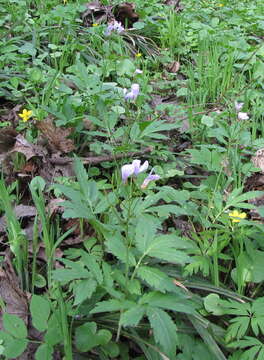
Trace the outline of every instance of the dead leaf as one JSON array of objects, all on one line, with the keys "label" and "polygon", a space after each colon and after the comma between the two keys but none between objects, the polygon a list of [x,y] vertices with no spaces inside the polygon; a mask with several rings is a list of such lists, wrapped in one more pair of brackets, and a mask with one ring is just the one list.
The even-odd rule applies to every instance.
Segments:
[{"label": "dead leaf", "polygon": [[264,173],[264,148],[257,150],[256,154],[251,158],[253,159],[251,159],[253,163],[256,167],[260,168],[263,173]]},{"label": "dead leaf", "polygon": [[63,210],[63,206],[61,204],[66,201],[65,200],[61,198],[55,198],[57,199],[52,199],[49,203],[46,208],[49,214],[49,216],[51,216],[55,213],[64,211]]},{"label": "dead leaf", "polygon": [[22,204],[20,205],[15,206],[14,211],[17,218],[22,218],[36,216],[36,208],[33,206],[31,206],[23,205]]},{"label": "dead leaf", "polygon": [[175,11],[178,12],[183,10],[183,6],[180,3],[181,0],[165,0],[164,3],[169,6],[173,6]]},{"label": "dead leaf", "polygon": [[125,26],[129,28],[133,26],[133,23],[137,22],[139,18],[139,16],[135,11],[135,3],[125,2],[116,6],[113,11],[115,19],[119,22],[121,22],[124,27],[126,27]]},{"label": "dead leaf", "polygon": [[[25,293],[20,289],[19,282],[17,275],[16,275],[12,265],[10,252],[5,255],[5,260],[2,267],[0,267],[0,298],[4,301],[5,305],[5,312],[19,316],[25,323],[27,326],[28,322],[28,308],[27,297]],[[2,330],[2,315],[3,311],[1,309],[0,314],[0,327]]]},{"label": "dead leaf", "polygon": [[5,153],[11,150],[15,144],[16,140],[17,133],[15,129],[11,128],[4,128],[0,130],[0,153]]},{"label": "dead leaf", "polygon": [[111,11],[112,10],[112,6],[106,6],[102,5],[99,1],[96,1],[85,4],[85,5],[87,9],[83,12],[82,17],[83,22],[85,26],[92,26],[93,22],[99,24],[105,22],[105,24],[108,20],[113,18],[113,15]]},{"label": "dead leaf", "polygon": [[11,152],[18,152],[24,154],[27,160],[31,159],[31,158],[36,156],[41,157],[45,157],[47,153],[46,149],[41,146],[37,145],[34,145],[28,142],[23,136],[19,134],[19,135],[16,136],[16,142],[14,147]]},{"label": "dead leaf", "polygon": [[48,144],[53,152],[59,151],[65,153],[72,152],[75,148],[73,141],[73,140],[67,138],[72,132],[73,128],[66,128],[56,127],[53,122],[52,118],[47,118],[47,119],[43,121],[39,121],[36,123],[36,127],[40,130],[43,136],[48,140]]},{"label": "dead leaf", "polygon": [[179,71],[180,67],[180,63],[177,61],[175,61],[171,63],[167,66],[167,71],[171,73],[177,73]]}]

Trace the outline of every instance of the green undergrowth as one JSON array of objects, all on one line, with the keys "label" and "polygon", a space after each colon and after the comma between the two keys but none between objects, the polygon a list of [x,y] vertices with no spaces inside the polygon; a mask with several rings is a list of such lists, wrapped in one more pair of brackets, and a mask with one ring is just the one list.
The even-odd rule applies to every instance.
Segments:
[{"label": "green undergrowth", "polygon": [[183,1],[169,5],[157,0],[134,2],[138,20],[131,26],[125,21],[123,31],[114,30],[107,35],[108,22],[103,16],[122,1],[104,2],[89,7],[85,1],[0,0],[0,150],[2,158],[0,188],[1,273],[4,279],[0,292],[1,307],[0,358],[12,359],[25,355],[28,359],[213,360],[262,360],[264,356],[263,266],[264,250],[262,157],[264,120],[264,2],[259,0]]}]

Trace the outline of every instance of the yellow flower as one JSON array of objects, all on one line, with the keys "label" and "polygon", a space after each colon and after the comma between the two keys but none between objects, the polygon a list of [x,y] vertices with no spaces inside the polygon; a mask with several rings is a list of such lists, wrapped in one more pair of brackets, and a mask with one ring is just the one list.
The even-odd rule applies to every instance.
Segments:
[{"label": "yellow flower", "polygon": [[100,24],[97,23],[94,23],[93,22],[92,27],[96,27]]},{"label": "yellow flower", "polygon": [[217,5],[220,7],[223,7],[225,5],[221,3]]},{"label": "yellow flower", "polygon": [[140,57],[143,55],[141,53],[137,53],[135,56],[139,58]]},{"label": "yellow flower", "polygon": [[21,112],[23,113],[18,114],[21,119],[22,117],[22,121],[24,122],[27,122],[31,116],[32,115],[32,111],[30,109],[29,111],[25,109]]},{"label": "yellow flower", "polygon": [[237,210],[233,210],[233,211],[229,213],[229,217],[233,218],[232,219],[232,222],[234,223],[238,223],[242,220],[240,219],[245,219],[247,216],[247,214],[243,212],[241,213],[240,214]]},{"label": "yellow flower", "polygon": [[67,0],[63,0],[64,6],[67,2]]}]

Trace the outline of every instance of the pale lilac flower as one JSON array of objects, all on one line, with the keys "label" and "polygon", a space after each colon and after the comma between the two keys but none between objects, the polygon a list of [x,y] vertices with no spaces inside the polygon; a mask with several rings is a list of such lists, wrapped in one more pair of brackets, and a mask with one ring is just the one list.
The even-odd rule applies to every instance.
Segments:
[{"label": "pale lilac flower", "polygon": [[160,179],[160,176],[156,174],[152,174],[153,170],[153,168],[150,173],[145,179],[141,186],[141,189],[145,189],[151,181],[155,181]]},{"label": "pale lilac flower", "polygon": [[124,89],[125,99],[126,100],[136,100],[136,99],[139,94],[139,84],[133,84],[131,85],[131,89],[128,93],[126,89]]},{"label": "pale lilac flower", "polygon": [[248,114],[244,112],[238,112],[238,120],[248,120],[249,118]]},{"label": "pale lilac flower", "polygon": [[238,113],[243,107],[244,103],[238,103],[236,100],[235,103],[235,109]]},{"label": "pale lilac flower", "polygon": [[138,69],[136,69],[134,73],[135,74],[141,74],[144,72],[142,70]]},{"label": "pale lilac flower", "polygon": [[137,176],[140,173],[146,171],[149,165],[148,161],[145,161],[141,166],[141,161],[139,160],[135,160],[131,163],[133,164],[125,164],[125,165],[121,167],[121,174],[123,183],[127,183],[126,182],[129,176],[133,175]]},{"label": "pale lilac flower", "polygon": [[107,28],[105,32],[105,35],[108,36],[114,31],[118,32],[116,33],[121,33],[124,29],[124,28],[121,23],[122,22],[118,22],[115,20],[110,23],[109,23]]}]

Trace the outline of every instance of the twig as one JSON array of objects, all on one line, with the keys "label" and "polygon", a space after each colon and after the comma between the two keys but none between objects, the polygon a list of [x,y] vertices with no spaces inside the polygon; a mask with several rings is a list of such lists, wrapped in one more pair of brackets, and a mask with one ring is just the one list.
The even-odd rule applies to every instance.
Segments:
[{"label": "twig", "polygon": [[[121,153],[112,155],[101,156],[93,157],[88,157],[80,158],[81,161],[85,164],[96,164],[107,161],[111,161],[124,158],[126,157],[130,157],[143,155],[152,151],[154,149],[151,147],[147,147],[141,151],[125,153]],[[50,162],[55,165],[65,165],[73,161],[74,159],[70,157],[66,157],[62,158],[60,157],[50,158]]]}]

